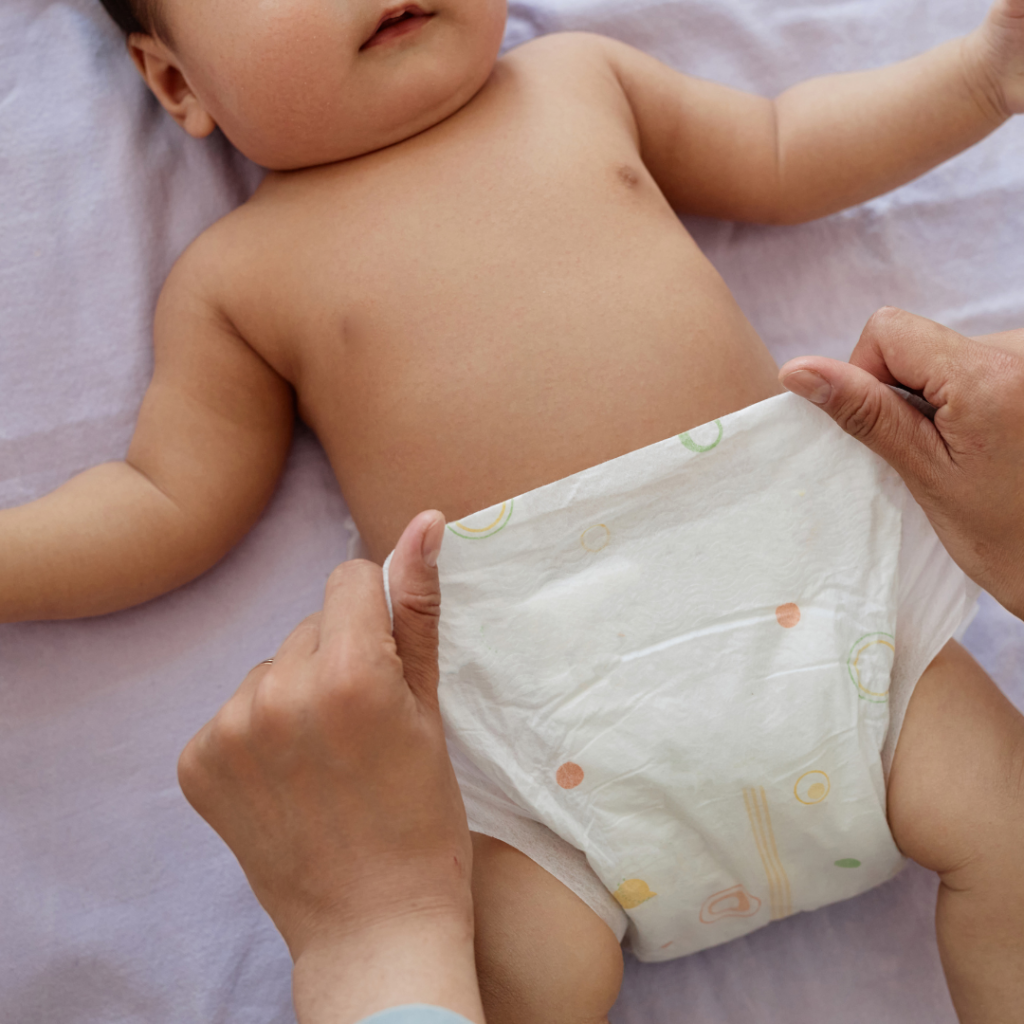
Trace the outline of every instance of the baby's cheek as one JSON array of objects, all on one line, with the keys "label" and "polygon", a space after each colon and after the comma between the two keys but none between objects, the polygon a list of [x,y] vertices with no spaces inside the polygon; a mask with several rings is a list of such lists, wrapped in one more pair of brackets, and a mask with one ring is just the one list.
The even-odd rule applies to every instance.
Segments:
[{"label": "baby's cheek", "polygon": [[261,162],[256,154],[287,153],[301,148],[302,140],[323,126],[323,118],[335,110],[359,44],[359,26],[343,18],[339,5],[305,0],[222,0],[216,4],[217,18],[200,16],[188,25],[182,44],[190,80],[216,122],[239,149]]}]

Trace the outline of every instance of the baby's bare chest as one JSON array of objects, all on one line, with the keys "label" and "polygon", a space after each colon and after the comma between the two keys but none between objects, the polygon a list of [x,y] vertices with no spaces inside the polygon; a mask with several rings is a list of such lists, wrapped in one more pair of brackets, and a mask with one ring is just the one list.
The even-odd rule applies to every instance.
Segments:
[{"label": "baby's bare chest", "polygon": [[421,351],[475,348],[472,338],[542,335],[568,318],[582,333],[597,333],[612,311],[643,303],[643,294],[681,273],[700,273],[705,264],[641,161],[634,139],[620,120],[588,111],[573,118],[551,114],[511,119],[503,130],[422,145],[401,157],[382,154],[360,166],[328,169],[309,177],[283,207],[272,230],[278,241],[255,274],[282,286],[258,290],[256,306],[273,303],[273,326],[255,342],[314,367],[344,347],[349,358],[371,337],[376,359],[397,357],[411,346]]},{"label": "baby's bare chest", "polygon": [[[278,195],[280,218],[263,239],[268,251],[240,325],[244,335],[296,388],[300,412],[319,434],[358,519],[363,496],[371,507],[395,502],[379,479],[381,464],[415,477],[415,465],[432,464],[438,507],[469,512],[492,493],[523,490],[692,425],[703,417],[701,401],[717,416],[721,360],[759,343],[720,279],[684,230],[640,159],[630,127],[614,114],[579,108],[522,111],[485,131],[468,131],[362,164],[315,173],[292,196]],[[480,466],[470,482],[461,479],[465,465]]]}]

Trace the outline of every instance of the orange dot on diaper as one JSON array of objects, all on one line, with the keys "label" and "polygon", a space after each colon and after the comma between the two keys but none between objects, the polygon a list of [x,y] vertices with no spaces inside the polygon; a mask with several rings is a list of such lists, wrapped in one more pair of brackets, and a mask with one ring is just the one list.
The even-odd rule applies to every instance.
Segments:
[{"label": "orange dot on diaper", "polygon": [[564,789],[572,789],[581,784],[584,778],[584,771],[578,764],[571,762],[566,762],[559,766],[556,772],[556,780],[558,785]]},{"label": "orange dot on diaper", "polygon": [[657,895],[657,893],[652,891],[643,879],[629,879],[622,882],[618,888],[612,895],[621,906],[627,910],[633,909]]},{"label": "orange dot on diaper", "polygon": [[701,922],[708,924],[727,917],[750,917],[757,913],[761,905],[760,899],[748,893],[741,884],[715,893],[703,903],[699,917]]},{"label": "orange dot on diaper", "polygon": [[777,607],[775,611],[776,618],[780,626],[784,628],[791,628],[795,626],[799,623],[801,615],[799,607],[794,603],[787,603]]}]

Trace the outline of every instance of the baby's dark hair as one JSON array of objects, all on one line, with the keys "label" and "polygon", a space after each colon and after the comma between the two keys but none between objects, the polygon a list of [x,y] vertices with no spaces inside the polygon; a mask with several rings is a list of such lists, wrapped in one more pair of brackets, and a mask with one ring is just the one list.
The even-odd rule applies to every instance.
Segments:
[{"label": "baby's dark hair", "polygon": [[137,33],[161,36],[166,35],[159,12],[157,0],[100,0],[106,11],[126,35]]}]

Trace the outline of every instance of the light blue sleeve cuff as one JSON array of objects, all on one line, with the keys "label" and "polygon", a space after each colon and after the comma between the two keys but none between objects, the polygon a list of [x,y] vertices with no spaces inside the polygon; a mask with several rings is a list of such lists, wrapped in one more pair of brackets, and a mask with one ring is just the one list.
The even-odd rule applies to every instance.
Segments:
[{"label": "light blue sleeve cuff", "polygon": [[472,1024],[468,1019],[454,1012],[437,1007],[422,1004],[397,1007],[374,1014],[360,1022],[360,1024]]}]

